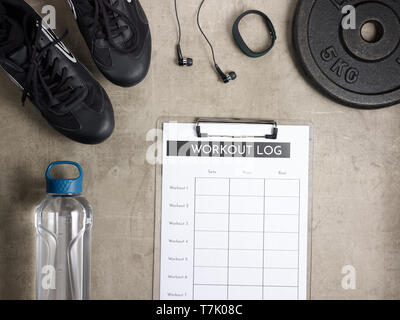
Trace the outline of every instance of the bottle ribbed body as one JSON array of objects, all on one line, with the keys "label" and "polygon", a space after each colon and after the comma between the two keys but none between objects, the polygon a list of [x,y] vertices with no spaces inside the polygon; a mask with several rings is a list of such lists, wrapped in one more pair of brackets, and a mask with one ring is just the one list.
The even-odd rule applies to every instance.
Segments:
[{"label": "bottle ribbed body", "polygon": [[84,197],[80,195],[63,195],[49,194],[36,211],[35,221],[37,237],[36,250],[36,285],[37,299],[44,300],[85,300],[90,298],[90,265],[91,243],[91,232],[93,217],[92,209]]}]

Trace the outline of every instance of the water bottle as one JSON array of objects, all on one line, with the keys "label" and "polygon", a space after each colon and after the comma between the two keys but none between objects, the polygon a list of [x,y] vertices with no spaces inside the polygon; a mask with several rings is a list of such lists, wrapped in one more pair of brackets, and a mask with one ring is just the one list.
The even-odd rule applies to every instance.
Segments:
[{"label": "water bottle", "polygon": [[[38,300],[84,300],[89,299],[90,291],[90,275],[91,231],[93,216],[91,207],[85,198],[81,195],[82,189],[83,174],[82,169],[78,163],[68,161],[52,162],[46,170],[46,183],[47,195],[43,202],[36,208],[35,221],[37,238],[36,259],[37,263],[36,276],[36,294]],[[73,165],[79,170],[79,177],[72,179],[55,179],[50,176],[52,168],[58,165]]]}]

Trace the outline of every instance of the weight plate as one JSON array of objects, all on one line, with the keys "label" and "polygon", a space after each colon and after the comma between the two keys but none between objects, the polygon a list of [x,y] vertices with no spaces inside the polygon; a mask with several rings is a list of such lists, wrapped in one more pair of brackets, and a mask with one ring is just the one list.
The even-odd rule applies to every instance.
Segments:
[{"label": "weight plate", "polygon": [[[352,107],[367,109],[375,109],[393,105],[400,102],[400,0],[299,0],[296,11],[293,32],[295,49],[307,76],[316,87],[336,101]],[[375,29],[375,35],[368,39],[364,33],[364,29],[367,25]],[[347,4],[355,8],[354,15],[347,11]],[[344,29],[342,22],[346,22]],[[356,23],[351,25],[352,20]]]}]

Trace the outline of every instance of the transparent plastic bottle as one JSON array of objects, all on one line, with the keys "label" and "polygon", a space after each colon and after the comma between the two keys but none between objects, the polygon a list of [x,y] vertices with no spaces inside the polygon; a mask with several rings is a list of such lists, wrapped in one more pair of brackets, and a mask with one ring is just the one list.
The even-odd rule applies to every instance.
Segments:
[{"label": "transparent plastic bottle", "polygon": [[[37,300],[85,300],[90,298],[90,275],[91,231],[93,216],[91,207],[85,198],[81,195],[82,191],[83,171],[78,163],[68,161],[52,162],[46,172],[46,179],[47,197],[36,209],[35,221],[37,237],[36,260],[37,264],[36,275],[36,286]],[[50,176],[52,168],[57,165],[73,165],[79,170],[79,177],[72,179],[54,179]]]}]

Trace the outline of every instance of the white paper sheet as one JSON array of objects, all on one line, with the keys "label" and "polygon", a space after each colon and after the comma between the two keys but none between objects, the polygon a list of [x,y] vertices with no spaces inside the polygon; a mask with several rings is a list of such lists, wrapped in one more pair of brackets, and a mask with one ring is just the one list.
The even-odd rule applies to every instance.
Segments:
[{"label": "white paper sheet", "polygon": [[[278,140],[246,138],[197,138],[194,123],[165,123],[163,129],[162,212],[161,218],[160,299],[235,299],[239,300],[254,299],[307,299],[307,276],[309,144],[310,131],[308,126],[279,126]],[[224,124],[215,124],[216,128],[224,129]],[[252,124],[244,129],[251,131]]]}]

